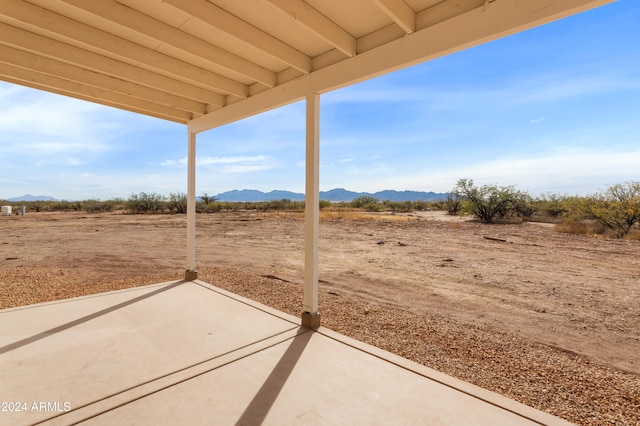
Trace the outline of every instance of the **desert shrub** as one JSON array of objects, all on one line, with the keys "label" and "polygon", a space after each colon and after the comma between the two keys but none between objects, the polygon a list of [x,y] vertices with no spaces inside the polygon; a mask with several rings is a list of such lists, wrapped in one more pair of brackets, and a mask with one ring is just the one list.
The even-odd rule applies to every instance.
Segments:
[{"label": "desert shrub", "polygon": [[25,202],[24,204],[26,207],[28,212],[29,211],[40,212],[44,211],[44,206],[43,202],[39,201],[34,201],[32,202]]},{"label": "desert shrub", "polygon": [[413,203],[410,201],[404,201],[402,202],[394,203],[394,207],[393,210],[396,211],[406,213],[413,211]]},{"label": "desert shrub", "polygon": [[348,203],[351,207],[373,212],[382,211],[384,208],[384,204],[380,203],[378,199],[372,196],[367,195],[363,195],[354,199],[349,203]]},{"label": "desert shrub", "polygon": [[322,209],[328,208],[331,207],[332,203],[330,201],[326,200],[319,200],[319,208]]},{"label": "desert shrub", "polygon": [[636,223],[640,223],[640,182],[635,182],[631,181],[611,186],[604,191],[584,198],[579,207],[585,216],[591,217],[612,231],[613,235],[617,238],[622,238],[629,233],[632,228]]},{"label": "desert shrub", "polygon": [[43,204],[40,202],[36,202],[38,201],[35,202],[25,203],[27,207],[28,210],[32,210],[36,212],[40,212],[43,211]]},{"label": "desert shrub", "polygon": [[566,233],[584,235],[603,235],[606,231],[606,227],[600,223],[594,220],[584,219],[578,219],[566,217],[562,219],[555,224],[555,230],[559,232]]},{"label": "desert shrub", "polygon": [[304,210],[304,201],[293,201],[289,199],[280,199],[278,200],[271,200],[262,202],[258,202],[246,203],[248,209],[263,211],[274,211],[297,210]]},{"label": "desert shrub", "polygon": [[380,203],[370,203],[363,206],[362,209],[369,212],[379,212],[384,210],[384,205]]},{"label": "desert shrub", "polygon": [[116,210],[121,210],[125,209],[126,205],[126,200],[119,198],[113,198],[115,199],[102,200],[86,200],[82,202],[82,207],[84,211],[91,212],[110,212]]},{"label": "desert shrub", "polygon": [[24,205],[27,211],[40,212],[69,211],[74,210],[82,210],[82,202],[56,201],[43,201],[39,200],[37,201],[28,201],[16,203],[12,204],[15,209],[21,208]]},{"label": "desert shrub", "polygon": [[[319,208],[320,210],[333,208],[336,205],[330,201],[321,199],[320,201],[319,199]],[[305,202],[301,202],[301,207],[299,208],[291,209],[298,211],[298,210],[303,211],[305,208]]]},{"label": "desert shrub", "polygon": [[126,207],[126,202],[127,201],[122,198],[115,198],[107,200],[106,200],[102,203],[109,206],[109,211],[118,210],[124,210]]},{"label": "desert shrub", "polygon": [[339,201],[341,202],[333,202],[331,206],[332,209],[353,209],[352,205],[351,207],[351,202]]},{"label": "desert shrub", "polygon": [[439,202],[431,202],[423,201],[419,200],[421,201],[416,201],[412,202],[413,210],[416,211],[424,211],[429,210],[438,209],[437,204],[438,206]]},{"label": "desert shrub", "polygon": [[198,209],[202,212],[207,213],[228,212],[232,211],[251,210],[255,210],[255,203],[245,202],[216,201],[215,201],[208,204],[200,203]]},{"label": "desert shrub", "polygon": [[437,210],[442,211],[446,210],[445,207],[445,201],[443,200],[437,200],[439,201],[435,201],[425,202],[425,206],[424,210]]},{"label": "desert shrub", "polygon": [[413,203],[410,201],[392,201],[386,200],[382,202],[382,206],[386,209],[395,212],[407,213],[413,211]]},{"label": "desert shrub", "polygon": [[536,210],[535,205],[531,196],[527,193],[518,191],[514,196],[513,205],[513,210],[516,215],[522,218],[527,220],[531,219],[532,215]]},{"label": "desert shrub", "polygon": [[92,213],[98,212],[111,211],[113,207],[113,204],[107,202],[103,202],[99,200],[91,199],[82,202],[82,210]]},{"label": "desert shrub", "polygon": [[572,204],[574,204],[576,197],[572,197],[565,195],[560,195],[548,192],[537,197],[533,201],[535,211],[536,211],[554,218],[564,215],[569,212]]},{"label": "desert shrub", "polygon": [[198,207],[198,211],[205,213],[215,213],[219,212],[223,210],[223,203],[219,202],[211,202],[207,204],[201,203],[199,203]]},{"label": "desert shrub", "polygon": [[170,213],[175,214],[183,214],[187,212],[187,195],[184,193],[170,193],[166,201],[166,206]]},{"label": "desert shrub", "polygon": [[521,214],[518,210],[518,206],[525,202],[529,197],[525,192],[516,191],[513,186],[499,187],[495,185],[485,185],[480,187],[476,187],[471,179],[460,179],[455,187],[451,192],[458,194],[464,198],[463,206],[483,223],[491,223],[497,218],[506,218]]},{"label": "desert shrub", "polygon": [[143,213],[152,213],[161,212],[163,209],[163,204],[165,200],[164,196],[156,193],[149,193],[141,192],[138,194],[131,194],[126,203],[126,209],[132,213],[140,214]]},{"label": "desert shrub", "polygon": [[376,204],[380,201],[378,199],[372,196],[364,195],[365,196],[361,196],[354,199],[349,203],[351,207],[358,208],[363,208],[368,205],[372,204]]},{"label": "desert shrub", "polygon": [[56,212],[73,211],[77,211],[81,209],[81,202],[55,201],[47,201],[43,203],[47,206],[45,207],[44,211]]},{"label": "desert shrub", "polygon": [[52,212],[62,212],[66,211],[71,210],[69,207],[67,202],[63,201],[55,201],[50,202],[47,202],[47,208],[46,206],[47,211]]},{"label": "desert shrub", "polygon": [[458,215],[461,211],[464,197],[461,193],[449,192],[446,197],[444,203],[444,208],[449,215]]},{"label": "desert shrub", "polygon": [[212,196],[210,196],[206,193],[203,193],[200,197],[201,201],[206,205],[208,205],[216,201],[216,198]]},{"label": "desert shrub", "polygon": [[625,237],[625,239],[632,240],[640,241],[640,228],[636,228],[629,231]]},{"label": "desert shrub", "polygon": [[305,205],[304,201],[295,201],[287,199],[281,200],[281,204],[276,204],[278,208],[276,209],[279,210],[287,210],[302,211],[305,209]]},{"label": "desert shrub", "polygon": [[241,210],[246,209],[245,204],[247,203],[233,202],[220,202],[221,207],[220,210],[223,211],[237,211]]}]

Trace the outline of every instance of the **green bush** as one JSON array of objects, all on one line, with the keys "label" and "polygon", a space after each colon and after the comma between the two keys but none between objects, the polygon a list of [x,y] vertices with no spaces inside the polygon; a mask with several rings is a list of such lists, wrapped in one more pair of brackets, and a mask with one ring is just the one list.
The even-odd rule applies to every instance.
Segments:
[{"label": "green bush", "polygon": [[111,203],[103,202],[98,200],[91,199],[81,202],[82,210],[93,213],[98,212],[111,211],[113,206]]},{"label": "green bush", "polygon": [[223,203],[219,202],[210,202],[207,204],[203,203],[198,205],[198,211],[205,213],[216,213],[221,211],[223,207]]},{"label": "green bush", "polygon": [[440,210],[438,209],[440,209],[438,205],[439,202],[431,202],[425,201],[419,200],[421,201],[416,201],[412,202],[412,207],[414,211]]},{"label": "green bush", "polygon": [[444,208],[449,215],[457,215],[461,212],[463,205],[464,197],[461,193],[449,192],[446,197],[444,204]]},{"label": "green bush", "polygon": [[545,193],[534,199],[533,204],[535,211],[536,211],[554,218],[562,216],[568,213],[574,200],[577,197],[572,197],[550,193]]},{"label": "green bush", "polygon": [[216,201],[215,197],[211,196],[210,197],[207,193],[203,193],[200,198],[202,202],[206,205],[208,205]]},{"label": "green bush", "polygon": [[363,206],[362,209],[369,212],[379,212],[384,210],[384,205],[380,203],[370,203]]},{"label": "green bush", "polygon": [[326,200],[319,200],[319,207],[320,209],[327,208],[332,206],[332,204],[330,201]]},{"label": "green bush", "polygon": [[149,193],[141,192],[138,194],[131,194],[126,203],[127,210],[134,214],[151,213],[155,213],[162,212],[165,199],[165,197],[156,193]]},{"label": "green bush", "polygon": [[372,196],[364,195],[365,196],[361,196],[354,199],[350,202],[351,207],[358,208],[365,208],[365,206],[371,205],[379,203],[378,199]]},{"label": "green bush", "polygon": [[622,238],[629,233],[631,229],[636,223],[640,223],[640,182],[632,181],[614,185],[602,192],[584,198],[578,206],[586,216],[593,218],[606,227],[611,230],[616,238]]},{"label": "green bush", "polygon": [[558,221],[555,225],[555,230],[562,233],[586,235],[601,235],[605,233],[606,229],[602,224],[594,220],[570,218],[569,216]]},{"label": "green bush", "polygon": [[460,179],[455,187],[451,192],[457,194],[464,199],[463,207],[476,217],[483,223],[491,223],[497,218],[506,218],[514,216],[521,216],[525,205],[530,198],[528,194],[515,190],[513,186],[499,187],[495,185],[484,185],[480,187],[476,187],[471,179]]},{"label": "green bush", "polygon": [[184,193],[170,193],[166,201],[166,206],[170,213],[175,214],[185,214],[187,211],[187,195]]},{"label": "green bush", "polygon": [[407,213],[413,211],[413,203],[410,201],[400,201],[402,202],[386,200],[382,202],[382,207],[386,209],[394,212]]}]

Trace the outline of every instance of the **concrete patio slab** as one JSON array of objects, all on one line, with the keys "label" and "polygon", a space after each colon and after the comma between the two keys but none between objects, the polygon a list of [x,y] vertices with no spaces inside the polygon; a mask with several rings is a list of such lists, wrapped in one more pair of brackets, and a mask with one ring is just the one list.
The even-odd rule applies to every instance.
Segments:
[{"label": "concrete patio slab", "polygon": [[0,402],[0,424],[184,424],[446,424],[483,425],[568,424],[562,420],[321,327],[317,331],[301,328],[299,319],[198,281],[179,281],[0,311]]}]

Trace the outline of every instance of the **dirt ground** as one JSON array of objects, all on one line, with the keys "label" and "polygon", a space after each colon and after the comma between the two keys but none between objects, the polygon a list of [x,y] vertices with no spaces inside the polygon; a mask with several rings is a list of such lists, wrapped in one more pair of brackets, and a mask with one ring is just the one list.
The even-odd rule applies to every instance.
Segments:
[{"label": "dirt ground", "polygon": [[[436,212],[419,212],[410,214],[325,218],[320,224],[320,309],[325,326],[581,424],[640,424],[640,241],[606,239],[558,233],[551,224],[539,223],[486,225]],[[182,215],[128,215],[120,213],[39,213],[0,218],[0,309],[183,277],[186,251],[186,217]],[[197,215],[197,262],[201,279],[298,315],[304,257],[303,219],[300,213],[235,212]]]}]

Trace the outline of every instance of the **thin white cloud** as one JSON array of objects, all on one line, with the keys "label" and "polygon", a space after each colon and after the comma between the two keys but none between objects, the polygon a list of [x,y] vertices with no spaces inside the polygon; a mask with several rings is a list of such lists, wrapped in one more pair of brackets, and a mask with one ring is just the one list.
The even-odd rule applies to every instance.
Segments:
[{"label": "thin white cloud", "polygon": [[[117,151],[127,151],[134,145],[127,134],[146,129],[148,120],[141,116],[94,104],[15,85],[0,82],[0,160],[0,164],[4,169],[29,170],[34,173],[33,168],[42,169],[56,167],[76,167],[82,164],[96,164],[99,160],[101,166],[108,163],[103,160],[105,154]],[[43,174],[42,179],[47,181],[51,174]]]},{"label": "thin white cloud", "polygon": [[256,164],[234,165],[230,165],[222,168],[221,171],[224,173],[252,173],[260,171],[270,170],[274,167],[272,164],[265,163],[261,164]]},{"label": "thin white cloud", "polygon": [[[196,165],[204,167],[209,166],[221,166],[219,171],[230,173],[244,173],[262,170],[268,170],[276,167],[277,161],[274,157],[265,155],[256,155],[254,156],[243,156],[221,157],[206,156],[202,157],[196,157]],[[171,167],[175,167],[186,168],[188,160],[186,157],[176,160],[167,160],[161,163],[160,166]]]},{"label": "thin white cloud", "polygon": [[489,105],[522,105],[550,103],[578,98],[640,89],[640,79],[631,71],[612,68],[608,65],[592,64],[583,64],[582,68],[574,64],[544,72],[537,70],[524,74],[514,75],[511,71],[505,74],[499,85],[467,84],[463,82],[453,86],[450,80],[444,81],[431,80],[424,78],[424,82],[417,78],[407,83],[392,78],[384,79],[380,82],[367,82],[324,95],[322,102],[324,106],[336,105],[363,104],[370,105],[374,103],[384,104],[397,103],[426,111],[440,111],[483,108]]},{"label": "thin white cloud", "polygon": [[632,180],[640,180],[638,169],[640,162],[640,150],[628,152],[591,150],[580,148],[562,148],[551,153],[528,157],[516,157],[500,158],[493,161],[478,163],[463,163],[443,168],[427,168],[419,173],[405,174],[385,173],[378,169],[374,175],[362,173],[344,178],[340,182],[332,181],[330,176],[323,180],[323,187],[346,186],[354,190],[373,192],[384,189],[398,188],[445,192],[451,190],[460,178],[471,178],[477,185],[490,184],[497,184],[502,186],[513,185],[534,195],[547,192],[585,195],[614,184]]},{"label": "thin white cloud", "polygon": [[40,157],[57,154],[84,153],[103,153],[112,149],[110,145],[99,141],[76,141],[54,140],[38,140],[34,141],[28,140],[22,140],[6,141],[0,152],[15,155],[23,155],[27,157],[31,157],[36,156]]},{"label": "thin white cloud", "polygon": [[67,158],[66,164],[70,166],[77,166],[82,164],[81,160],[78,159],[73,157],[68,157],[70,158]]},{"label": "thin white cloud", "polygon": [[[113,130],[115,126],[119,126],[116,121],[109,120],[109,109],[99,105],[81,101],[30,89],[2,84],[0,88],[0,109],[2,113],[0,117],[0,127],[5,132],[22,134],[26,133],[52,136],[53,135],[67,139],[75,137],[85,137],[107,129]],[[112,115],[121,114],[116,110],[111,110]],[[106,116],[101,120],[96,120],[101,114]]]},{"label": "thin white cloud", "polygon": [[258,155],[254,156],[248,156],[226,157],[198,157],[196,163],[203,166],[207,165],[228,164],[245,164],[266,163],[272,161],[272,157],[267,156],[263,155]]},{"label": "thin white cloud", "polygon": [[543,75],[537,75],[529,76],[527,80],[517,85],[517,95],[511,99],[518,102],[556,102],[562,100],[602,94],[609,94],[629,90],[638,90],[640,86],[640,81],[634,77],[621,75],[619,71],[600,70],[580,75],[570,74],[565,69]]}]

